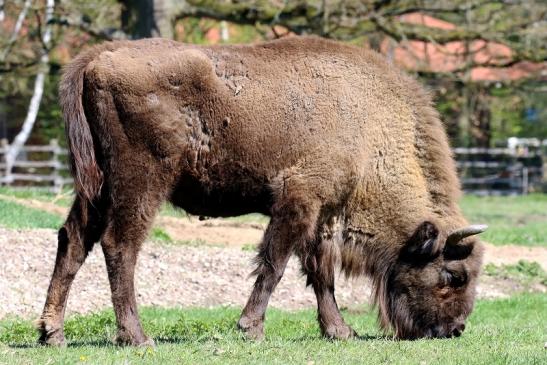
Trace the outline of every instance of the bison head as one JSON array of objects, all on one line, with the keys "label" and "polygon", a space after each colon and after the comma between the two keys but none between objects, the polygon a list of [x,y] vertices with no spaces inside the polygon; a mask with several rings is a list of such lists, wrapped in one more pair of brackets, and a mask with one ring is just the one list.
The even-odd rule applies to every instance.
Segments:
[{"label": "bison head", "polygon": [[480,270],[482,251],[474,235],[483,232],[488,227],[480,225],[471,226],[443,234],[439,230],[433,223],[423,222],[404,245],[395,263],[386,274],[382,283],[378,288],[378,298],[380,309],[380,322],[384,328],[391,327],[398,339],[414,339],[424,337],[446,337],[459,336],[465,328],[464,322],[472,310],[475,296],[476,280]]}]

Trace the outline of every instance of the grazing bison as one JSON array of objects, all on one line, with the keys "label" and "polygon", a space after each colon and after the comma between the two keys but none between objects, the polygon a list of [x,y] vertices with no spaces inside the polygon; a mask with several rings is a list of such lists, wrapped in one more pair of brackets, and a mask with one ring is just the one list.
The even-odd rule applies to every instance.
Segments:
[{"label": "grazing bison", "polygon": [[401,339],[459,336],[473,306],[482,250],[474,235],[486,229],[482,226],[468,226],[458,207],[459,186],[446,135],[428,94],[412,79],[402,74],[374,52],[317,38],[296,37],[250,46],[193,46],[160,39],[105,43],[81,53],[65,70],[60,89],[77,196],[64,226],[59,231],[56,263],[39,326],[41,343],[64,344],[63,319],[70,285],[94,243],[100,240],[106,261],[118,329],[116,340],[121,344],[139,345],[152,343],[140,325],[134,291],[134,271],[139,249],[162,202],[168,201],[192,214],[219,217],[259,212],[272,217],[257,255],[256,284],[237,325],[252,338],[262,338],[265,313],[270,295],[281,278],[289,258],[294,252],[301,260],[302,269],[317,296],[319,325],[325,337],[345,339],[356,334],[341,317],[334,295],[335,266],[339,265],[348,276],[367,275],[372,278],[380,325]]}]

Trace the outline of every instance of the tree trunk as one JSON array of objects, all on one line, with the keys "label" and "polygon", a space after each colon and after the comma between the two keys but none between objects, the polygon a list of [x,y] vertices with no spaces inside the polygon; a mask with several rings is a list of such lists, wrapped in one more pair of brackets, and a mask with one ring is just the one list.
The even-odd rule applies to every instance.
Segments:
[{"label": "tree trunk", "polygon": [[3,22],[5,18],[5,12],[4,10],[5,2],[4,0],[0,0],[0,22]]},{"label": "tree trunk", "polygon": [[122,27],[123,31],[135,38],[160,37],[172,39],[174,35],[174,18],[187,6],[186,1],[178,0],[121,0],[123,7],[121,17]]},{"label": "tree trunk", "polygon": [[6,165],[6,171],[7,183],[11,182],[11,175],[16,158],[21,148],[27,141],[31,133],[36,120],[37,115],[42,97],[44,88],[45,78],[49,71],[49,46],[51,39],[51,25],[49,22],[53,17],[53,12],[55,4],[55,0],[47,0],[46,5],[46,13],[45,20],[46,28],[43,34],[42,41],[44,46],[41,51],[39,70],[35,80],[33,95],[30,102],[28,111],[21,130],[14,139],[5,155]]}]

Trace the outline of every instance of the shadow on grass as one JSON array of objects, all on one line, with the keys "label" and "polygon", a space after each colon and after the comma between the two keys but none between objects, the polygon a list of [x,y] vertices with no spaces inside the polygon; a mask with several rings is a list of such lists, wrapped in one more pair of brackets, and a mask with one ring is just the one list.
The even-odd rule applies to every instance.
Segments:
[{"label": "shadow on grass", "polygon": [[[113,347],[117,346],[112,342],[105,339],[106,340],[100,340],[78,341],[69,341],[66,347],[70,348],[71,347],[82,347],[86,346],[101,347]],[[11,348],[19,349],[48,348],[54,348],[54,347],[38,343],[37,339],[35,343],[11,343],[7,345]],[[63,347],[57,347],[60,348],[65,348]]]},{"label": "shadow on grass", "polygon": [[[227,338],[220,338],[216,336],[184,337],[165,337],[161,336],[153,338],[156,345],[169,344],[204,343],[213,341],[218,342],[225,340],[231,340],[244,343],[259,343],[268,342],[269,338],[259,341],[248,339],[241,335],[231,339]],[[326,338],[319,335],[311,335],[292,338],[281,338],[272,336],[271,340],[289,340],[292,342],[307,342],[317,340],[321,340],[329,343],[339,341],[363,341],[384,340],[392,338],[384,335],[360,335],[348,340],[339,340]],[[100,340],[85,340],[67,341],[66,348],[91,347],[126,347],[128,346],[116,345],[111,340],[105,339]],[[36,341],[35,343],[9,343],[8,347],[15,349],[21,349],[54,348],[47,345],[40,344]]]}]

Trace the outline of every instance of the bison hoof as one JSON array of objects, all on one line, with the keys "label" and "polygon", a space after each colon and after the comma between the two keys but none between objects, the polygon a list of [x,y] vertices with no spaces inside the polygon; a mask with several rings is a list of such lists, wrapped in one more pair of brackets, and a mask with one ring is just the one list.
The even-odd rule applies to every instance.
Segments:
[{"label": "bison hoof", "polygon": [[58,347],[62,347],[66,346],[66,342],[63,331],[62,329],[51,330],[41,329],[40,332],[40,336],[38,342],[39,344],[44,345]]},{"label": "bison hoof", "polygon": [[345,324],[336,325],[328,326],[322,330],[324,336],[330,339],[335,339],[344,340],[352,338],[357,337],[357,333],[349,326]]},{"label": "bison hoof", "polygon": [[64,332],[62,326],[54,326],[50,324],[47,324],[45,320],[41,319],[34,323],[39,331],[40,336],[37,342],[42,345],[62,347],[66,346],[66,341],[64,336]]},{"label": "bison hoof", "polygon": [[52,334],[42,333],[39,338],[38,343],[42,345],[44,345],[56,347],[65,347],[66,345],[66,341],[64,335],[62,331],[59,331]]},{"label": "bison hoof", "polygon": [[133,335],[126,331],[120,330],[119,329],[118,333],[113,340],[114,344],[121,346],[128,346],[151,347],[155,347],[155,344],[153,340],[143,334],[139,336]]},{"label": "bison hoof", "polygon": [[242,331],[248,339],[257,341],[264,339],[264,335],[263,320],[254,320],[247,317],[242,316],[237,324],[238,329]]}]

